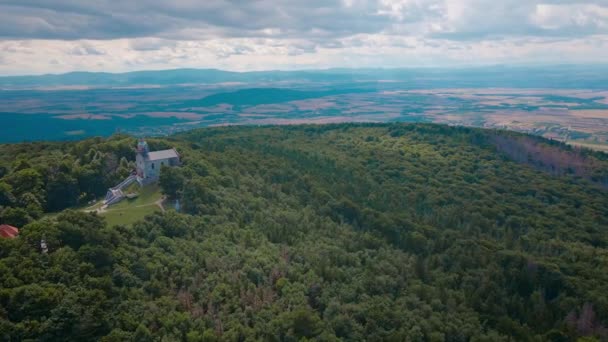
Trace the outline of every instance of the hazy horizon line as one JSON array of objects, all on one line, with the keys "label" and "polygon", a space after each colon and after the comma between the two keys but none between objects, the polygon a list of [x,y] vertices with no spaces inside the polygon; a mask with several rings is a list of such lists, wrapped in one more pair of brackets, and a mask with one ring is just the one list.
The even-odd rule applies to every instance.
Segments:
[{"label": "hazy horizon line", "polygon": [[125,71],[103,71],[79,70],[57,73],[17,74],[0,74],[0,78],[38,77],[53,76],[61,76],[73,74],[97,74],[116,75],[149,72],[167,72],[184,70],[207,71],[215,71],[238,74],[282,72],[286,73],[293,72],[310,72],[321,71],[326,72],[331,71],[360,70],[362,71],[367,70],[371,71],[378,70],[386,71],[393,70],[459,70],[478,69],[501,68],[534,68],[583,67],[608,67],[608,63],[550,63],[546,64],[540,63],[513,63],[511,64],[501,63],[495,64],[480,64],[428,66],[426,65],[395,67],[384,67],[380,66],[376,67],[371,66],[359,67],[334,67],[316,68],[282,69],[240,70],[221,69],[219,68],[192,67],[157,69],[141,69]]}]

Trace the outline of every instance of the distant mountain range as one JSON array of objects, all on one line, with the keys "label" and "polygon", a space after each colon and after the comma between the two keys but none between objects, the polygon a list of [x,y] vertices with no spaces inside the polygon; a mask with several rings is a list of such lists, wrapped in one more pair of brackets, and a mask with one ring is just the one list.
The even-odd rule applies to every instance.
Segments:
[{"label": "distant mountain range", "polygon": [[94,87],[122,87],[152,85],[167,86],[193,84],[214,84],[236,82],[252,84],[286,82],[317,82],[340,83],[375,81],[390,81],[405,82],[408,87],[420,88],[451,87],[502,87],[575,88],[600,89],[608,88],[608,65],[567,65],[563,66],[529,67],[500,66],[450,69],[433,68],[399,69],[342,69],[279,71],[234,72],[212,69],[181,69],[154,71],[139,71],[123,73],[79,72],[33,76],[12,76],[0,77],[0,89],[30,89],[34,88],[79,86]]}]

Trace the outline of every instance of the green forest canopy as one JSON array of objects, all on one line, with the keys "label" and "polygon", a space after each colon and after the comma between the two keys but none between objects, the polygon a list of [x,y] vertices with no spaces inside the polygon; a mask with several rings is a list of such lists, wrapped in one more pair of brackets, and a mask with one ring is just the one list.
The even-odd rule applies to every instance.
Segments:
[{"label": "green forest canopy", "polygon": [[[608,204],[606,155],[569,148],[553,142],[512,133],[426,124],[342,124],[318,126],[208,128],[148,141],[153,150],[173,146],[182,154],[183,168],[163,169],[160,184],[168,197],[181,199],[182,212],[157,213],[131,226],[108,226],[99,215],[68,209],[98,197],[133,169],[135,139],[124,135],[66,143],[0,144],[0,221],[22,227],[18,239],[0,239],[0,339],[8,341],[36,340],[171,341],[300,341],[304,340],[435,341],[560,341],[608,339]],[[48,241],[49,253],[41,253],[40,239]],[[48,218],[44,213],[57,211],[62,213]]]}]

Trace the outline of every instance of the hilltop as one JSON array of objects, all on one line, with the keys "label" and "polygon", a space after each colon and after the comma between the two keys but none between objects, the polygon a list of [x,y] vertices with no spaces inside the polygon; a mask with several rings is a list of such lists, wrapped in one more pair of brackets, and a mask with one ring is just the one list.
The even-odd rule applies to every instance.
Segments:
[{"label": "hilltop", "polygon": [[[160,184],[165,197],[181,200],[181,211],[156,212],[133,224],[108,225],[102,216],[77,210],[77,206],[103,195],[106,189],[126,177],[133,168],[135,137],[122,135],[71,142],[0,144],[0,220],[22,228],[17,239],[0,239],[0,335],[4,340],[55,339],[69,335],[75,340],[171,340],[382,341],[386,340],[455,341],[570,341],[581,337],[608,338],[608,155],[577,148],[543,138],[511,132],[439,125],[393,123],[204,128],[148,141],[152,150],[176,147],[184,166],[162,169]],[[48,242],[48,254],[40,250],[40,239]]]}]

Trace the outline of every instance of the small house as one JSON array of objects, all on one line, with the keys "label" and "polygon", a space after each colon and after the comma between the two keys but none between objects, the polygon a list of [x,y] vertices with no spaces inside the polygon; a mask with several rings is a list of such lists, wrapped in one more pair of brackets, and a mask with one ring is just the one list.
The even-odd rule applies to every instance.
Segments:
[{"label": "small house", "polygon": [[1,226],[0,224],[0,237],[7,238],[15,238],[19,233],[19,229],[15,227],[6,224],[2,224]]}]

